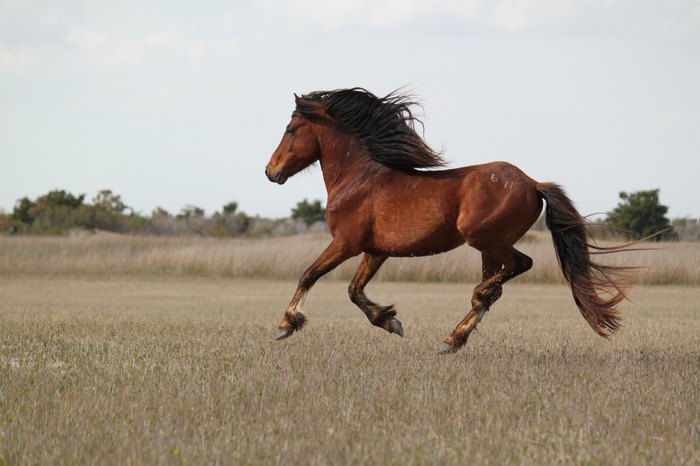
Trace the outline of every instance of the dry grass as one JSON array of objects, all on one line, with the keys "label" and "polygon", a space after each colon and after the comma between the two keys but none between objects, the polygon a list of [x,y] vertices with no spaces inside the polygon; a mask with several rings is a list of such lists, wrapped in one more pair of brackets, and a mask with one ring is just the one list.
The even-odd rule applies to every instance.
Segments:
[{"label": "dry grass", "polygon": [[[296,279],[330,241],[328,237],[311,235],[273,239],[238,239],[142,237],[100,234],[67,238],[45,237],[0,237],[0,277],[25,276],[58,276],[111,277],[115,276],[265,278]],[[639,272],[635,282],[645,284],[700,285],[700,243],[666,243],[659,250],[628,252],[604,258],[610,263],[618,265],[635,265],[649,267]],[[480,279],[481,265],[479,253],[465,246],[445,254],[430,257],[391,259],[380,270],[377,279],[388,281],[417,281],[473,283]],[[548,233],[533,232],[517,247],[534,259],[534,268],[517,280],[524,283],[562,283],[563,279]],[[349,261],[330,274],[331,279],[350,280],[357,265],[357,259]]]},{"label": "dry grass", "polygon": [[634,305],[626,305],[623,330],[609,342],[595,335],[578,313],[564,285],[510,285],[459,355],[436,356],[436,346],[463,315],[470,287],[452,284],[371,283],[368,292],[380,303],[396,302],[408,336],[402,339],[372,327],[347,298],[344,283],[323,280],[311,293],[306,308],[312,322],[308,328],[284,342],[272,341],[275,326],[295,285],[290,281],[215,280],[8,278],[0,278],[0,464],[415,464],[698,464],[700,460],[700,321],[697,309],[700,287],[643,287],[633,292]]}]

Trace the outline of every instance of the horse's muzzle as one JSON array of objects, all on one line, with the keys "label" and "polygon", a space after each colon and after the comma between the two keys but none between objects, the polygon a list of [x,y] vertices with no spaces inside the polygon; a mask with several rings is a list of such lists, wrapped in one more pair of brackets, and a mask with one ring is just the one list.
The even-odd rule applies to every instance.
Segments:
[{"label": "horse's muzzle", "polygon": [[277,183],[281,185],[285,183],[286,182],[288,178],[282,171],[283,170],[277,170],[273,172],[267,169],[266,167],[265,172],[265,173],[268,179],[273,182]]}]

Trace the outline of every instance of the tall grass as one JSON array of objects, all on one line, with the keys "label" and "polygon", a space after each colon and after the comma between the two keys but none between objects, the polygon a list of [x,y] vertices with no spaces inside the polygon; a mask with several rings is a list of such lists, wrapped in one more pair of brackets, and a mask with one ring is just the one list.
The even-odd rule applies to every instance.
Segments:
[{"label": "tall grass", "polygon": [[[175,277],[192,276],[246,278],[296,279],[324,248],[331,239],[325,235],[306,235],[282,238],[252,239],[181,238],[144,236],[126,236],[101,233],[94,235],[67,237],[0,237],[0,276],[88,276],[92,277],[131,276]],[[665,243],[655,250],[627,252],[602,257],[608,264],[641,266],[632,281],[643,284],[667,284],[700,285],[700,243]],[[387,281],[419,281],[472,283],[480,280],[481,264],[479,252],[465,246],[445,254],[416,258],[391,258],[380,270],[377,279]],[[531,232],[516,246],[534,259],[534,268],[516,280],[526,283],[562,283],[563,279],[548,233]],[[350,280],[357,265],[357,259],[352,259],[329,274],[330,279]]]}]

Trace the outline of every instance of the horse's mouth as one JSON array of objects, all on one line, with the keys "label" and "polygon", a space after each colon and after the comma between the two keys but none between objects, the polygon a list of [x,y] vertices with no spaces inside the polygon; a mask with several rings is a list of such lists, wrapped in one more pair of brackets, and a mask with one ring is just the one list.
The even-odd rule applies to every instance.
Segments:
[{"label": "horse's mouth", "polygon": [[266,168],[265,172],[268,179],[272,182],[282,185],[286,182],[288,178],[282,171],[283,170],[277,170],[277,171],[273,173],[269,172]]}]

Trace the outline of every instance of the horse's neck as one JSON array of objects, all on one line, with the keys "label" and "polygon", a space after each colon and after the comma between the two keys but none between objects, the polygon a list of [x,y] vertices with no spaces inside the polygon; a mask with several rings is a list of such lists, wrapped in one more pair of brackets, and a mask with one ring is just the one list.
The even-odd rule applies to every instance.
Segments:
[{"label": "horse's neck", "polygon": [[327,130],[319,139],[321,156],[320,163],[326,188],[329,194],[338,186],[349,182],[353,182],[359,178],[371,175],[373,165],[378,164],[371,159],[359,141],[350,135],[340,134],[336,131]]}]

